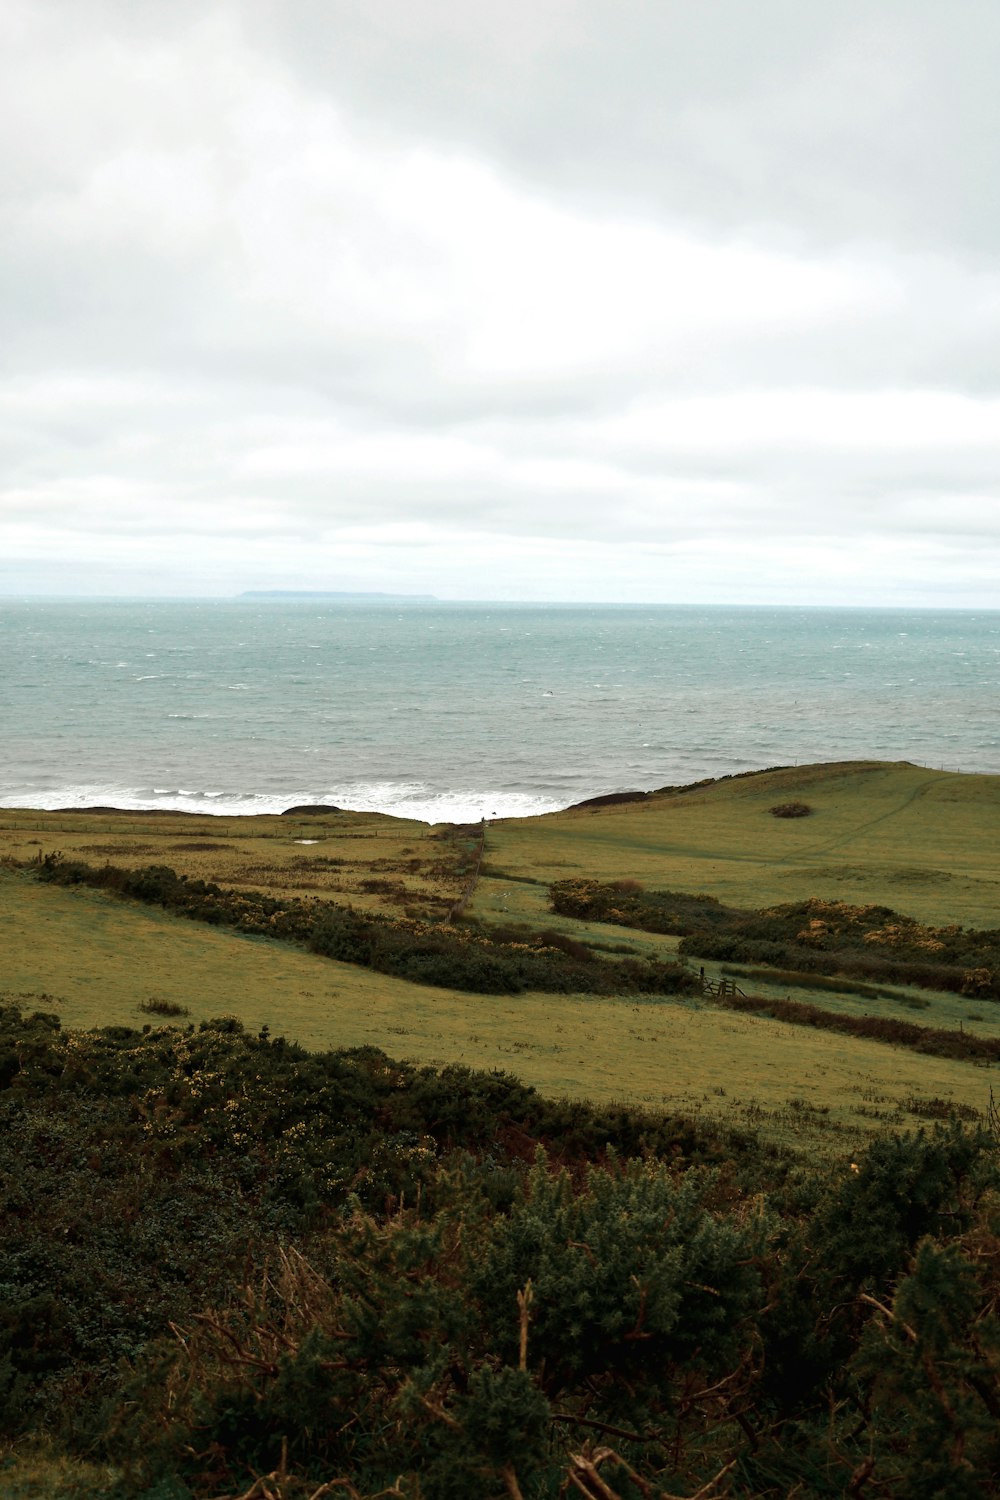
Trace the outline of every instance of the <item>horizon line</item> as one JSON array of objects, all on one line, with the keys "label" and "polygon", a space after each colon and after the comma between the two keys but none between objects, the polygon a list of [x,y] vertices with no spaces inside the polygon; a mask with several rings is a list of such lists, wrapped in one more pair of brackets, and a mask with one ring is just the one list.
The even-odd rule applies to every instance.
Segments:
[{"label": "horizon line", "polygon": [[371,590],[282,590],[278,589],[196,594],[107,593],[79,594],[50,591],[23,593],[0,591],[0,602],[143,603],[339,603],[347,605],[368,605],[435,607],[449,605],[524,608],[782,609],[811,610],[858,610],[870,612],[935,611],[1000,613],[1000,604],[917,603],[901,602],[881,604],[853,601],[810,602],[793,600],[750,601],[737,599],[723,600],[655,600],[550,598],[546,599],[443,596],[426,593],[399,593]]}]

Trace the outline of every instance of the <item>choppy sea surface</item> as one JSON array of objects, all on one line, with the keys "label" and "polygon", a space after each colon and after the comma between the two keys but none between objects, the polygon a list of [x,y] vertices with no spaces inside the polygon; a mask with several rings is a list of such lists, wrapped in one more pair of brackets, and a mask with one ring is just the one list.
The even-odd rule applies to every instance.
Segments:
[{"label": "choppy sea surface", "polygon": [[678,784],[739,771],[800,762],[875,758],[970,771],[1000,773],[1000,612],[405,603],[243,600],[191,602],[0,600],[0,806],[51,808],[111,805],[233,814],[278,811],[298,803],[320,803],[440,821],[546,812],[601,793]]}]

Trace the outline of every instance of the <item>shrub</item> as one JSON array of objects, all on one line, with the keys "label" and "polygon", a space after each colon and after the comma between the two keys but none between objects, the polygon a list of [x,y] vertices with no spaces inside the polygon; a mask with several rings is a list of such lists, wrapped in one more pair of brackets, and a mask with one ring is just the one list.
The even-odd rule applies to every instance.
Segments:
[{"label": "shrub", "polygon": [[567,1174],[552,1176],[544,1165],[534,1168],[522,1199],[497,1227],[473,1274],[473,1291],[497,1332],[500,1354],[509,1359],[516,1357],[518,1328],[505,1310],[517,1305],[517,1292],[530,1282],[535,1306],[528,1344],[530,1368],[542,1371],[541,1382],[551,1400],[582,1381],[612,1385],[602,1393],[606,1409],[621,1418],[635,1408],[638,1389],[656,1372],[662,1395],[669,1389],[672,1368],[684,1361],[711,1377],[737,1360],[740,1342],[739,1322],[764,1301],[757,1260],[766,1240],[768,1219],[720,1220],[707,1207],[717,1182],[714,1174],[690,1171],[678,1183],[660,1163],[633,1161],[613,1171],[591,1170],[583,1192],[574,1191]]},{"label": "shrub", "polygon": [[802,818],[811,815],[813,811],[811,806],[802,802],[792,801],[773,806],[768,810],[774,817],[786,819]]},{"label": "shrub", "polygon": [[582,962],[592,961],[594,957],[592,950],[587,944],[551,929],[545,929],[538,934],[538,940],[547,947],[560,950],[572,958]]},{"label": "shrub", "polygon": [[766,1253],[767,1216],[758,1212],[739,1218],[710,1210],[716,1175],[694,1172],[678,1183],[664,1166],[642,1161],[589,1171],[581,1184],[541,1159],[506,1213],[492,1214],[470,1164],[451,1178],[451,1200],[434,1219],[414,1210],[383,1221],[356,1210],[315,1242],[309,1259],[287,1250],[225,1307],[181,1326],[180,1337],[145,1364],[122,1409],[121,1439],[142,1467],[183,1476],[196,1494],[243,1493],[251,1476],[285,1463],[312,1483],[342,1475],[348,1493],[371,1494],[399,1475],[397,1494],[411,1493],[410,1476],[426,1500],[456,1500],[469,1495],[556,1494],[568,1458],[553,1417],[575,1424],[580,1397],[583,1434],[617,1420],[671,1429],[675,1403],[695,1379],[731,1374],[748,1350],[766,1296],[760,1261]]},{"label": "shrub", "polygon": [[662,934],[685,934],[716,926],[745,914],[722,906],[715,898],[704,895],[692,895],[671,891],[647,892],[635,881],[620,881],[606,884],[586,879],[572,879],[553,883],[549,892],[552,909],[560,914],[584,920],[599,921]]},{"label": "shrub", "polygon": [[185,1017],[190,1015],[190,1009],[185,1005],[159,997],[151,996],[140,1003],[139,1008],[142,1012],[167,1017]]},{"label": "shrub", "polygon": [[[121,1496],[171,1497],[395,1494],[433,1500],[502,1496],[722,1494],[715,1477],[732,1473],[732,1495],[830,1497],[866,1489],[910,1500],[993,1495],[1000,1456],[998,1158],[991,1133],[951,1127],[878,1140],[854,1162],[802,1165],[695,1123],[618,1107],[547,1101],[509,1074],[413,1068],[370,1048],[325,1055],[247,1034],[223,1016],[199,1029],[65,1033],[54,1018],[0,1009],[0,1054],[16,1060],[0,1099],[0,1401],[6,1433],[45,1432],[117,1463]],[[909,1101],[937,1115],[945,1100]],[[712,1157],[720,1170],[689,1169]]]}]

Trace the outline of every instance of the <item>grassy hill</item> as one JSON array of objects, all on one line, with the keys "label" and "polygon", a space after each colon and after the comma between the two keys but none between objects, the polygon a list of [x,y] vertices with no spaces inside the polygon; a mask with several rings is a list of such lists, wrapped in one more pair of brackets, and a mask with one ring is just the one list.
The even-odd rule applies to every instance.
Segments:
[{"label": "grassy hill", "polygon": [[[632,877],[652,887],[707,893],[736,905],[759,906],[811,896],[888,905],[922,920],[994,927],[1000,919],[1000,868],[996,856],[1000,831],[1000,777],[933,771],[906,763],[851,762],[768,771],[650,795],[638,801],[608,806],[583,807],[534,819],[507,820],[490,826],[487,849],[488,878],[480,884],[476,910],[537,915],[544,907],[544,886],[574,873],[604,880]],[[813,809],[808,817],[776,819],[768,810],[794,799]],[[540,882],[543,893],[533,892],[524,882]]]}]

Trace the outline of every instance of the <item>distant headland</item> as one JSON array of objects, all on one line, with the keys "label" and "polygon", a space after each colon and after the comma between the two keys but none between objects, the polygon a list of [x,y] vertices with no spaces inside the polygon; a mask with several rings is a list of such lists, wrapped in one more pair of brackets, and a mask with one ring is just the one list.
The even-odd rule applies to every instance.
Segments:
[{"label": "distant headland", "polygon": [[246,599],[295,600],[332,600],[355,603],[376,602],[392,603],[401,602],[437,602],[436,596],[428,594],[400,594],[377,592],[361,592],[322,590],[307,591],[303,590],[276,590],[255,590],[245,591],[238,597]]}]

